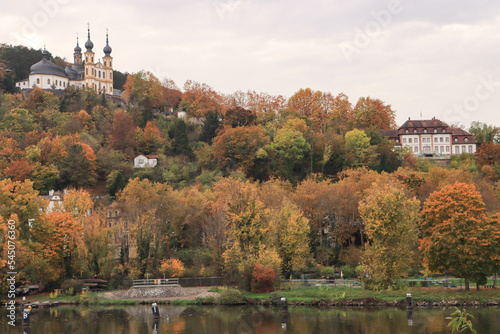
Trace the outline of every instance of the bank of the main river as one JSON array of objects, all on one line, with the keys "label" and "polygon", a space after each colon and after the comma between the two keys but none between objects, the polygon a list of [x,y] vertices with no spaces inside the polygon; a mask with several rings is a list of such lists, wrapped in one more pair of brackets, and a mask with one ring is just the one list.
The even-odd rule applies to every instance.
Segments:
[{"label": "bank of the main river", "polygon": [[343,287],[313,287],[284,290],[268,293],[258,294],[223,288],[217,288],[192,290],[188,293],[180,287],[177,296],[165,297],[160,295],[146,298],[140,295],[135,294],[134,298],[120,298],[129,295],[126,290],[96,293],[87,293],[82,297],[81,295],[69,296],[42,294],[27,297],[24,303],[58,302],[62,304],[118,305],[148,304],[154,301],[161,304],[174,305],[266,305],[279,304],[281,297],[286,298],[290,306],[317,306],[321,307],[342,306],[351,306],[404,307],[406,294],[410,293],[413,297],[414,305],[418,307],[441,306],[500,306],[500,289],[487,289],[466,291],[461,289],[441,288],[410,288],[399,290],[376,291]]}]

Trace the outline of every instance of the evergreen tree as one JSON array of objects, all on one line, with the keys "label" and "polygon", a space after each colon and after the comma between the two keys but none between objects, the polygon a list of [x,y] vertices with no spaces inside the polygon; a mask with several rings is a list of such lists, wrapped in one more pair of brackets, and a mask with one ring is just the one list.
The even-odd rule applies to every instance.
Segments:
[{"label": "evergreen tree", "polygon": [[205,143],[211,144],[212,140],[217,134],[217,128],[218,130],[220,124],[218,112],[213,110],[211,110],[207,113],[205,121],[203,125],[202,130],[200,137],[200,141],[207,142]]},{"label": "evergreen tree", "polygon": [[188,156],[191,152],[191,149],[189,145],[188,132],[188,128],[186,124],[183,119],[177,118],[169,129],[169,135],[172,140],[172,148],[173,154],[178,155],[184,154]]}]

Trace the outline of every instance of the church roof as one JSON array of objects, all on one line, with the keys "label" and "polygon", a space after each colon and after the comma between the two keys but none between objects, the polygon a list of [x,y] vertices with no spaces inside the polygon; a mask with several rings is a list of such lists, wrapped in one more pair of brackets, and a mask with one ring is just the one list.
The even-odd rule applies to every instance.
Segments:
[{"label": "church roof", "polygon": [[408,119],[400,128],[400,129],[411,128],[444,128],[442,127],[448,128],[448,125],[440,120],[435,118],[434,118],[430,120],[412,120]]},{"label": "church roof", "polygon": [[66,76],[71,80],[83,80],[83,77],[85,76],[82,75],[84,71],[84,66],[80,64],[76,64],[72,65],[68,65],[65,70]]},{"label": "church roof", "polygon": [[64,77],[66,77],[66,74],[64,70],[49,60],[48,57],[49,53],[45,50],[44,49],[43,55],[43,59],[37,63],[31,66],[30,71],[30,75],[35,74],[39,74],[54,75]]}]

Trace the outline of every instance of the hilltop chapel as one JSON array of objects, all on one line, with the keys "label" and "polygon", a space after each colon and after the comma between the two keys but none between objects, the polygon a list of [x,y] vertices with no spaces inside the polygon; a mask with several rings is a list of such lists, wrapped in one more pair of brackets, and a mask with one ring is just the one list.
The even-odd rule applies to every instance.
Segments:
[{"label": "hilltop chapel", "polygon": [[16,87],[22,90],[26,89],[30,89],[38,87],[42,89],[58,89],[63,90],[67,87],[71,86],[84,87],[90,87],[94,89],[99,93],[103,93],[113,95],[113,59],[111,55],[112,50],[108,42],[108,33],[106,33],[106,44],[103,49],[104,55],[101,62],[100,58],[95,63],[95,54],[93,50],[94,45],[90,37],[90,28],[88,28],[88,38],[84,46],[86,50],[82,56],[82,50],[77,39],[77,44],[74,50],[74,63],[67,65],[65,69],[58,66],[49,60],[49,52],[44,48],[42,60],[31,66],[30,71],[29,78],[16,83]]}]

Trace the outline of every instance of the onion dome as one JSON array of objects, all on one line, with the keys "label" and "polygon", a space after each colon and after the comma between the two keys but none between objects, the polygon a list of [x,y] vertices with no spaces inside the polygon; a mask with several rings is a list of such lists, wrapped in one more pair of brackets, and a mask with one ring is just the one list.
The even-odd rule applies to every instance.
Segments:
[{"label": "onion dome", "polygon": [[43,59],[30,67],[30,75],[35,74],[39,74],[54,75],[62,77],[66,77],[66,74],[64,70],[49,60],[49,53],[45,48],[42,54],[43,55]]},{"label": "onion dome", "polygon": [[74,52],[77,53],[81,53],[82,50],[80,46],[79,47],[78,36],[77,38],[77,45],[74,49]]},{"label": "onion dome", "polygon": [[88,28],[88,39],[85,44],[85,48],[88,49],[85,51],[89,52],[92,52],[92,50],[94,46],[93,42],[90,39],[90,28]]},{"label": "onion dome", "polygon": [[105,57],[111,57],[110,55],[112,51],[112,49],[109,45],[108,40],[108,34],[106,34],[106,45],[103,49],[103,51],[105,55]]}]

